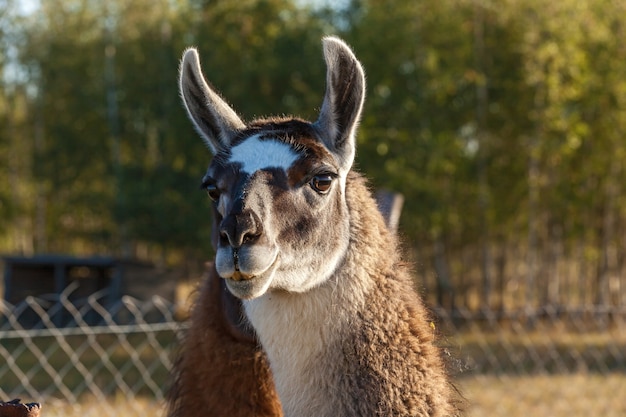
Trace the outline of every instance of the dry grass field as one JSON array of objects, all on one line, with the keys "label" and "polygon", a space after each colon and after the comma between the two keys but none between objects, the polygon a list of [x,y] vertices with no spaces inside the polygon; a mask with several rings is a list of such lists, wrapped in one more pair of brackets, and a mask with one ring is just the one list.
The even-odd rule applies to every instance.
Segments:
[{"label": "dry grass field", "polygon": [[165,416],[165,408],[164,403],[155,400],[138,397],[131,400],[124,397],[108,398],[105,400],[99,400],[94,398],[86,399],[76,404],[70,404],[66,401],[54,400],[42,403],[41,417],[115,417],[119,416],[130,417],[160,417]]},{"label": "dry grass field", "polygon": [[626,373],[615,373],[607,375],[587,374],[524,376],[488,376],[482,375],[460,380],[459,386],[469,404],[467,417],[586,417],[590,416],[607,417],[626,417]]},{"label": "dry grass field", "polygon": [[[467,417],[586,417],[590,416],[607,417],[626,417],[626,374],[615,373],[608,375],[586,374],[525,376],[520,377],[479,375],[460,379],[458,385],[468,401]],[[139,397],[132,400],[120,396],[103,401],[95,399],[86,399],[78,404],[69,404],[62,401],[53,401],[43,404],[42,417],[64,417],[145,416],[159,417],[164,415],[164,403]]]}]

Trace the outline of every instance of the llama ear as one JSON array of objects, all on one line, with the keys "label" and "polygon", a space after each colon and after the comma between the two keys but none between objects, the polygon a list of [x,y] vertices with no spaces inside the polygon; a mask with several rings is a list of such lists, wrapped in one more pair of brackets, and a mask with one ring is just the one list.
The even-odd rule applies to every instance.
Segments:
[{"label": "llama ear", "polygon": [[325,146],[337,157],[342,169],[349,170],[353,162],[355,153],[355,136],[365,96],[365,78],[363,69],[350,48],[341,40],[335,37],[326,37],[323,41],[324,56],[327,68],[326,91],[319,117],[315,124],[319,129]]},{"label": "llama ear", "polygon": [[188,48],[183,55],[180,70],[180,92],[186,109],[191,120],[201,136],[207,144],[214,155],[221,150],[229,147],[231,142],[238,130],[243,129],[245,125],[233,109],[208,85],[202,74],[197,51],[193,48]]}]

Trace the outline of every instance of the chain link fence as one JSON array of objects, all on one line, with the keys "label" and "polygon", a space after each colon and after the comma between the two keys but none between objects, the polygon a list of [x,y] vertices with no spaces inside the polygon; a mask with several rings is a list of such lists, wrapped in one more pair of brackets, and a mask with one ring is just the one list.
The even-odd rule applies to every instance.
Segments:
[{"label": "chain link fence", "polygon": [[458,309],[452,312],[441,309],[434,310],[439,320],[432,325],[439,327],[444,335],[443,343],[459,385],[468,403],[467,414],[471,416],[536,416],[555,417],[598,416],[609,417],[626,416],[626,308],[593,306],[582,308],[562,308],[549,306],[535,310],[503,311]]},{"label": "chain link fence", "polygon": [[182,324],[174,319],[174,305],[158,296],[144,302],[127,296],[112,301],[106,292],[96,293],[84,299],[70,300],[71,286],[64,293],[39,298],[29,297],[16,306],[0,301],[0,399],[7,400],[15,398],[43,403],[43,417],[55,415],[119,415],[120,411],[128,415],[139,415],[161,409],[163,405],[172,353]]},{"label": "chain link fence", "polygon": [[[107,293],[96,293],[84,299],[69,299],[69,287],[63,294],[38,298],[30,297],[16,306],[0,301],[0,400],[17,398],[43,403],[42,417],[77,415],[162,415],[172,354],[184,325],[175,319],[173,303],[156,297],[144,302],[127,296],[113,301]],[[626,416],[626,309],[591,308],[571,310],[545,308],[540,311],[503,312],[458,310],[452,312],[436,309],[432,328],[444,335],[442,341],[461,390],[469,403],[467,414],[473,416]]]}]

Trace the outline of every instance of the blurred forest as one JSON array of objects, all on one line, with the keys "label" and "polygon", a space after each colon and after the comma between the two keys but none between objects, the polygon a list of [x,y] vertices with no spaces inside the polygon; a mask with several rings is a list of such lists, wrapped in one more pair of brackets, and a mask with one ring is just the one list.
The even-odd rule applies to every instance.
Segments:
[{"label": "blurred forest", "polygon": [[26,14],[18,0],[0,1],[0,254],[42,253],[101,254],[139,258],[196,273],[211,255],[209,201],[198,185],[211,156],[185,116],[177,91],[178,62],[186,46],[197,45],[207,77],[245,119],[270,114],[296,114],[314,120],[322,101],[325,74],[320,38],[335,33],[352,45],[367,72],[368,92],[359,137],[358,168],[371,178],[373,187],[399,191],[406,197],[400,231],[415,267],[419,284],[438,305],[509,310],[550,306],[569,308],[591,305],[622,306],[626,305],[626,0],[587,0],[347,0],[330,7],[330,2],[283,0],[42,0]]}]

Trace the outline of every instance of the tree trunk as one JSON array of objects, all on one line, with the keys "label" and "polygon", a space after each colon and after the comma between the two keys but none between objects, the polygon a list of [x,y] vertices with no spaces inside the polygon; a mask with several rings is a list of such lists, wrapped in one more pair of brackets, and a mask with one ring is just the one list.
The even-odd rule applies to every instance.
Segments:
[{"label": "tree trunk", "polygon": [[480,225],[482,231],[481,246],[482,294],[482,305],[486,308],[492,308],[493,279],[491,271],[493,262],[490,247],[490,238],[488,212],[489,208],[489,190],[486,163],[486,122],[488,102],[487,77],[485,67],[484,22],[484,11],[481,2],[475,1],[474,6],[474,50],[475,70],[480,76],[476,83],[476,111],[477,139],[479,146],[477,157],[478,185],[479,189],[478,194]]},{"label": "tree trunk", "polygon": [[454,308],[454,297],[446,254],[445,245],[444,240],[440,234],[435,238],[434,247],[434,266],[436,277],[436,284],[437,304],[442,307],[451,310]]}]

